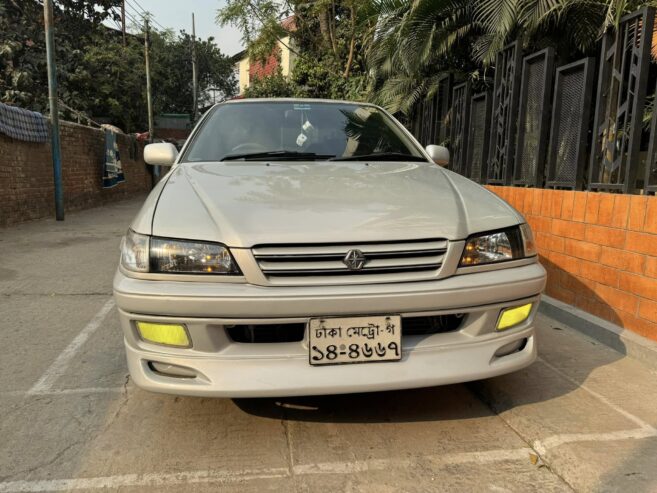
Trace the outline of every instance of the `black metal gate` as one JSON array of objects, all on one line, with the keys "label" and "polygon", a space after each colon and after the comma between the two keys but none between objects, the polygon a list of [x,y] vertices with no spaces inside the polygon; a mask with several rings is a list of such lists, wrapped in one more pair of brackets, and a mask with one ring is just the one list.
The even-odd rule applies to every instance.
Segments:
[{"label": "black metal gate", "polygon": [[484,183],[487,175],[487,163],[489,144],[491,109],[491,96],[489,92],[482,92],[472,96],[470,102],[470,115],[468,132],[468,136],[466,176],[478,183]]},{"label": "black metal gate", "polygon": [[513,177],[513,185],[519,185],[539,187],[543,185],[543,174],[547,144],[554,71],[554,48],[546,48],[523,59],[522,74],[519,101],[519,110],[514,172]]},{"label": "black metal gate", "polygon": [[578,189],[582,188],[586,156],[591,100],[591,95],[595,58],[586,58],[558,68],[556,77],[550,138],[548,153],[546,187]]},{"label": "black metal gate", "polygon": [[468,145],[469,111],[470,89],[469,83],[465,82],[454,87],[452,102],[452,115],[450,145],[450,169],[460,174],[467,175],[466,168],[466,157]]},{"label": "black metal gate", "polygon": [[493,97],[490,140],[490,148],[488,160],[487,183],[494,184],[506,184],[510,182],[511,174],[513,169],[519,88],[521,50],[518,42],[513,42],[505,47],[497,56],[495,71],[495,79]]},{"label": "black metal gate", "polygon": [[655,15],[653,7],[644,7],[638,11],[622,17],[617,32],[608,32],[603,36],[594,123],[594,130],[591,157],[589,188],[596,190],[617,190],[625,192],[635,188],[639,148],[641,136],[641,123],[646,93],[652,35]]},{"label": "black metal gate", "polygon": [[448,118],[452,102],[452,92],[453,78],[451,74],[445,74],[439,79],[437,91],[435,97],[436,110],[435,115],[434,139],[431,143],[445,145],[449,136],[449,125]]}]

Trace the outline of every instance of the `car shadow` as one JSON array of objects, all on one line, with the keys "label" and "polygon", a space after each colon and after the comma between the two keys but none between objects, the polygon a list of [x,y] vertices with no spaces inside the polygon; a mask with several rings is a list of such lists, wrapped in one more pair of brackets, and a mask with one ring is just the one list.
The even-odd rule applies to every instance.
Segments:
[{"label": "car shadow", "polygon": [[[262,417],[300,421],[348,423],[407,422],[465,419],[502,413],[517,406],[551,400],[570,393],[577,389],[596,368],[610,364],[624,357],[625,346],[619,336],[610,332],[608,343],[614,351],[587,337],[566,329],[561,324],[539,314],[538,346],[539,358],[550,361],[558,368],[561,359],[576,360],[576,376],[571,380],[564,378],[543,378],[540,373],[554,373],[539,361],[528,368],[512,374],[464,384],[406,390],[338,395],[248,399],[234,399],[235,404],[244,412]],[[550,287],[545,291],[549,296],[566,302],[578,299],[612,323],[620,324],[621,320],[612,307],[596,294],[591,283],[570,274],[546,258],[542,258],[541,262],[548,272],[548,286],[567,286],[568,290]],[[485,403],[482,407],[464,397],[464,393],[476,396],[476,401]],[[565,350],[559,350],[560,345],[567,345]],[[536,378],[541,382],[537,388]]]}]

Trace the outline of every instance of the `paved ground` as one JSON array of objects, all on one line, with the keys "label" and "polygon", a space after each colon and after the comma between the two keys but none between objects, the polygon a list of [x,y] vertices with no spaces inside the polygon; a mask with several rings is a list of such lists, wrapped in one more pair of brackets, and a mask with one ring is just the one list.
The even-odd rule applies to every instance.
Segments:
[{"label": "paved ground", "polygon": [[544,317],[539,320],[540,360],[525,371],[477,383],[411,391],[314,398],[239,400],[188,398],[151,394],[133,387],[127,376],[118,321],[111,299],[111,279],[118,256],[119,240],[140,203],[136,201],[69,215],[66,222],[40,221],[0,231],[0,492],[115,489],[123,491],[369,491],[373,492],[478,491],[657,491],[657,375],[640,364]]}]

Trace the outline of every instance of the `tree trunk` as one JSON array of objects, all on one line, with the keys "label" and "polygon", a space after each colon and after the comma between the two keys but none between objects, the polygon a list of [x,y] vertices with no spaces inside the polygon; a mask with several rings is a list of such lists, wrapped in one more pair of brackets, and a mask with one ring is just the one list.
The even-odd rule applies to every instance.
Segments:
[{"label": "tree trunk", "polygon": [[351,66],[352,66],[355,48],[356,24],[356,14],[354,5],[352,4],[350,8],[351,22],[351,37],[348,57],[344,72],[343,74],[344,78],[348,78],[350,73]]},{"label": "tree trunk", "polygon": [[329,20],[328,9],[324,8],[318,13],[320,32],[322,36],[323,40],[327,46],[331,46],[331,38],[330,33]]}]

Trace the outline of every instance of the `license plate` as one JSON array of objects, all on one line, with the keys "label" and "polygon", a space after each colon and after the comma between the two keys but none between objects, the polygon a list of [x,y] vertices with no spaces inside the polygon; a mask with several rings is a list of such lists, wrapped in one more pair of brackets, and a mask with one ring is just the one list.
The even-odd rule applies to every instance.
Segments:
[{"label": "license plate", "polygon": [[321,365],[391,361],[401,360],[401,317],[395,314],[387,316],[376,316],[341,318],[320,318],[310,319],[308,327],[309,331],[309,361],[311,365]]}]

